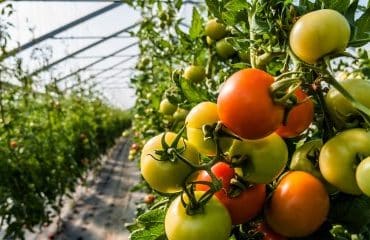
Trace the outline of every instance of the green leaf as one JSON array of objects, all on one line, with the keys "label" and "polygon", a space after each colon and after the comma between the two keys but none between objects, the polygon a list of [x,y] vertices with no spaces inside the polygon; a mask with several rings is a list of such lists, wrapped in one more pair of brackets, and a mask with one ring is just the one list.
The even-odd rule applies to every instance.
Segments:
[{"label": "green leaf", "polygon": [[355,25],[355,40],[358,40],[368,38],[370,37],[370,8],[367,8],[366,10],[359,19],[356,20]]},{"label": "green leaf", "polygon": [[225,9],[228,11],[224,11],[223,15],[225,22],[229,25],[234,25],[241,21],[245,21],[246,23],[248,20],[248,10],[250,7],[249,3],[243,0],[232,0],[225,5]]},{"label": "green leaf", "polygon": [[189,34],[191,39],[195,39],[201,36],[201,35],[203,31],[202,23],[202,19],[199,13],[195,7],[193,9],[192,21],[191,26],[189,30]]},{"label": "green leaf", "polygon": [[221,7],[220,2],[217,0],[206,0],[206,2],[208,9],[216,18],[220,19],[222,18]]},{"label": "green leaf", "polygon": [[181,0],[177,0],[175,3],[175,7],[179,10],[181,8],[183,1]]},{"label": "green leaf", "polygon": [[165,213],[165,208],[158,208],[144,213],[137,218],[136,224],[129,225],[130,229],[135,229],[131,234],[130,239],[133,240],[161,240],[166,238],[165,235],[164,223]]},{"label": "green leaf", "polygon": [[366,225],[370,223],[370,198],[365,196],[353,196],[344,194],[340,194],[334,197],[331,202],[331,207],[329,216],[331,221],[335,224],[341,224],[351,231],[356,233],[361,232]]},{"label": "green leaf", "polygon": [[344,14],[344,15],[351,26],[352,29],[351,30],[354,28],[355,22],[355,15],[358,5],[358,0],[356,0],[352,2],[349,6]]},{"label": "green leaf", "polygon": [[324,7],[329,9],[333,9],[338,11],[342,13],[346,11],[348,8],[351,2],[350,0],[322,0],[323,4],[324,2]]}]

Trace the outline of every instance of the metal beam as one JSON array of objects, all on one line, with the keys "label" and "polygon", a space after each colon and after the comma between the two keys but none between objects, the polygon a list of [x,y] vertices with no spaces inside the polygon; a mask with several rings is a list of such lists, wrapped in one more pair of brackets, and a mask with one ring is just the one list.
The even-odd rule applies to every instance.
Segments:
[{"label": "metal beam", "polygon": [[[60,37],[52,37],[49,39],[58,40],[77,40],[94,39],[102,39],[105,37],[101,36],[62,36]],[[113,38],[134,38],[134,36],[126,35],[128,36],[117,36]]]},{"label": "metal beam", "polygon": [[[136,42],[129,45],[115,51],[110,54],[99,59],[71,73],[64,76],[63,77],[56,80],[58,82],[70,77],[77,74],[82,71],[83,71],[92,66],[96,65],[96,64],[101,62],[108,58],[109,58],[117,54],[134,46],[138,44],[138,42]],[[134,57],[130,57],[130,59],[132,58]]]},{"label": "metal beam", "polygon": [[88,20],[100,15],[117,7],[121,5],[121,3],[117,2],[116,2],[109,5],[82,17],[71,22],[63,26],[49,32],[27,43],[22,45],[19,47],[9,51],[1,56],[0,57],[0,61],[4,60],[5,59],[10,56],[12,56],[37,44],[45,40],[62,32],[66,30],[82,23]]},{"label": "metal beam", "polygon": [[94,47],[112,38],[137,26],[140,23],[135,23],[135,24],[120,30],[102,39],[92,43],[66,56],[51,63],[36,70],[29,75],[29,77],[36,75],[41,72],[46,70],[70,58],[93,47]]},{"label": "metal beam", "polygon": [[[88,59],[101,58],[105,56],[103,56],[95,55],[97,56],[75,56],[72,58],[77,59]],[[127,55],[122,54],[124,55],[118,55],[110,56],[114,58],[130,57],[136,57],[140,55],[136,54],[125,54]]]}]

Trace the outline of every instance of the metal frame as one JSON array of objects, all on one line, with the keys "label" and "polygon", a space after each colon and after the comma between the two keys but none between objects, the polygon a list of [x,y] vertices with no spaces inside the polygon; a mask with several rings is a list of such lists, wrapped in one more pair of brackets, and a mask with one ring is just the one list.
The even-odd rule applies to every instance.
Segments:
[{"label": "metal frame", "polygon": [[115,8],[119,6],[123,3],[117,2],[115,2],[111,4],[96,11],[77,19],[63,26],[49,32],[29,42],[24,44],[19,47],[9,51],[9,52],[1,56],[0,57],[0,62],[8,57],[13,56],[20,52],[25,50],[35,45],[68,29],[78,25],[84,22],[102,14]]}]

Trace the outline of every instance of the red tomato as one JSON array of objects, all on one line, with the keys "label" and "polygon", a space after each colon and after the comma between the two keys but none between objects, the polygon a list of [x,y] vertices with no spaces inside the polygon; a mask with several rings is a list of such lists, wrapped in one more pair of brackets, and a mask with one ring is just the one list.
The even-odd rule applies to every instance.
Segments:
[{"label": "red tomato", "polygon": [[326,219],[329,209],[329,196],[324,186],[320,181],[320,180],[308,173],[301,171],[293,171],[287,173],[280,181],[272,195],[271,200],[265,210],[266,220],[270,227],[276,232],[287,237],[305,237],[316,231]]},{"label": "red tomato", "polygon": [[[246,222],[256,216],[260,212],[263,207],[264,202],[266,195],[266,190],[264,184],[259,184],[248,187],[235,197],[230,196],[229,192],[231,187],[230,181],[235,175],[234,169],[230,167],[227,163],[219,162],[212,167],[212,171],[218,179],[220,179],[222,183],[222,189],[214,194],[223,204],[228,210],[232,220],[232,224],[241,224]],[[197,181],[206,181],[210,182],[211,178],[206,171],[202,171],[197,177]],[[210,188],[206,185],[202,184],[197,184],[196,189],[199,191],[206,191]]]},{"label": "red tomato", "polygon": [[284,114],[284,107],[281,105],[275,104],[270,93],[270,87],[274,80],[272,76],[262,70],[256,69],[244,69],[235,73],[227,79],[220,91],[217,102],[219,118],[224,125],[236,134],[245,139],[258,139],[268,136],[278,128],[282,122]]},{"label": "red tomato", "polygon": [[295,95],[298,101],[305,101],[298,105],[293,107],[289,112],[287,117],[287,121],[280,126],[275,132],[282,137],[287,138],[296,137],[309,127],[313,119],[314,113],[314,105],[312,101],[308,97],[305,92],[300,89],[295,90]]}]

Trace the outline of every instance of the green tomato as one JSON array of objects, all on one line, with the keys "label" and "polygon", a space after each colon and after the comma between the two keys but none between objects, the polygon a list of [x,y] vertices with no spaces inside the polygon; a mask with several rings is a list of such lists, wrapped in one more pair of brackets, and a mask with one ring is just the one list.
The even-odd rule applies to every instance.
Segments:
[{"label": "green tomato", "polygon": [[323,9],[308,13],[301,17],[294,25],[290,33],[289,42],[290,40],[290,46],[295,55],[303,61],[312,64],[324,56],[328,54],[342,52],[344,51],[348,43],[350,36],[350,26],[345,17],[335,10],[327,9]]},{"label": "green tomato", "polygon": [[210,47],[214,42],[214,40],[208,36],[207,35],[206,40],[207,43]]},{"label": "green tomato", "polygon": [[189,112],[188,110],[180,108],[178,108],[173,115],[173,119],[176,121],[181,121],[185,120],[186,117]]},{"label": "green tomato", "polygon": [[159,112],[164,114],[165,115],[171,115],[176,111],[177,107],[177,106],[171,103],[170,103],[168,99],[163,99],[160,104]]},{"label": "green tomato", "polygon": [[[339,91],[332,87],[326,95],[325,100],[329,113],[338,129],[346,128],[346,124],[353,124],[353,120],[359,119],[361,115],[352,105]],[[370,81],[360,79],[356,78],[357,79],[351,78],[352,79],[343,80],[339,82],[342,86],[345,89],[360,103],[369,108],[370,108],[370,100],[369,96],[370,88]]]},{"label": "green tomato", "polygon": [[305,143],[301,146],[295,150],[291,159],[290,166],[289,168],[292,170],[303,171],[307,172],[319,179],[322,182],[329,193],[333,193],[337,191],[334,187],[327,182],[322,175],[318,167],[318,162],[319,154],[320,150],[323,145],[322,139],[316,139]]},{"label": "green tomato", "polygon": [[[163,193],[174,193],[182,190],[182,187],[186,179],[192,172],[192,170],[189,165],[178,159],[174,161],[159,161],[160,157],[157,153],[163,149],[161,140],[162,141],[163,133],[150,139],[144,146],[142,150],[140,166],[141,168],[141,174],[146,181],[153,189]],[[180,149],[181,154],[185,158],[189,161],[197,165],[200,161],[198,153],[193,146],[184,139],[182,137],[177,145],[177,149]],[[168,145],[172,144],[176,137],[175,133],[169,132],[165,134],[165,140]],[[181,150],[185,146],[185,150]]]},{"label": "green tomato", "polygon": [[196,83],[200,82],[205,79],[206,74],[205,71],[204,67],[201,66],[191,65],[187,67],[184,72],[183,77],[184,78],[188,81],[192,83]]},{"label": "green tomato", "polygon": [[[187,137],[189,141],[201,154],[209,156],[216,156],[216,146],[215,142],[211,139],[205,139],[205,137],[202,129],[203,125],[211,125],[216,124],[219,120],[217,109],[217,104],[210,102],[202,102],[197,105],[191,109],[185,120],[186,126]],[[226,152],[232,143],[232,139],[228,138],[221,138],[220,141],[221,149]]]},{"label": "green tomato", "polygon": [[222,38],[227,35],[227,31],[225,25],[221,23],[216,19],[211,19],[206,23],[205,30],[205,34],[209,37],[214,40],[218,40]]},{"label": "green tomato", "polygon": [[268,184],[277,178],[283,172],[288,160],[288,149],[283,139],[278,134],[274,133],[264,138],[255,140],[235,140],[229,151],[230,157],[233,159],[238,159],[245,157],[241,162],[241,166],[238,172],[246,180],[253,183],[263,183]]},{"label": "green tomato", "polygon": [[324,178],[331,184],[341,191],[345,193],[357,195],[362,193],[356,181],[355,173],[357,165],[358,157],[363,156],[370,156],[370,133],[364,129],[357,128],[344,131],[335,136],[325,143],[321,150],[319,158],[319,167]]},{"label": "green tomato", "polygon": [[[168,240],[228,240],[231,229],[231,218],[226,208],[214,195],[204,206],[204,212],[191,215],[187,215],[186,210],[183,205],[181,200],[181,196],[179,196],[170,204],[165,217],[165,230]],[[197,191],[195,193],[196,198],[199,199],[205,192]],[[188,198],[184,196],[185,202],[188,202]]]},{"label": "green tomato", "polygon": [[356,180],[359,187],[364,194],[370,197],[370,157],[368,157],[363,160],[360,163],[357,167],[356,172]]},{"label": "green tomato", "polygon": [[229,58],[230,57],[236,53],[236,52],[231,44],[226,41],[226,39],[221,39],[223,40],[219,40],[216,44],[216,51],[218,55],[225,59]]}]

